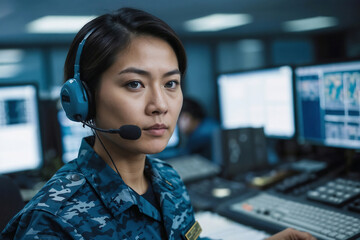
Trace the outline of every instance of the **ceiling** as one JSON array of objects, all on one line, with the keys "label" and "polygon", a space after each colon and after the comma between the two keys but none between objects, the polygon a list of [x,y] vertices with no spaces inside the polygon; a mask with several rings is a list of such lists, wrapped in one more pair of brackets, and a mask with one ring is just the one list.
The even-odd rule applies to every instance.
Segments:
[{"label": "ceiling", "polygon": [[[124,6],[143,9],[155,15],[169,23],[182,38],[200,38],[239,37],[239,38],[272,36],[284,34],[281,25],[285,21],[320,16],[332,16],[338,19],[339,25],[318,31],[311,31],[291,34],[316,34],[320,32],[333,33],[360,29],[360,0],[354,0],[55,0],[0,0],[0,44],[4,45],[31,43],[39,43],[68,42],[73,38],[74,34],[28,34],[25,29],[26,23],[47,15],[99,15]],[[194,33],[186,32],[182,24],[188,20],[208,15],[214,13],[247,13],[253,15],[254,23],[217,32]]]}]

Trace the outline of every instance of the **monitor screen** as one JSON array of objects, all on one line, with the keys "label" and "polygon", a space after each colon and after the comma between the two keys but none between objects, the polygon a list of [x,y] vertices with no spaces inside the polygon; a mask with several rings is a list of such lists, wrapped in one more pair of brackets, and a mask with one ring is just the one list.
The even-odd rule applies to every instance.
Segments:
[{"label": "monitor screen", "polygon": [[360,61],[354,61],[352,62],[346,62],[297,67],[295,70],[297,93],[299,134],[299,142],[310,142],[332,147],[355,148],[360,148],[360,99],[359,95],[360,73]]},{"label": "monitor screen", "polygon": [[229,129],[251,127],[257,128],[264,127],[265,136],[285,139],[294,137],[295,131],[293,95],[293,77],[292,68],[288,66],[282,66],[274,68],[223,74],[219,75],[218,80],[219,98],[221,122],[224,129]]},{"label": "monitor screen", "polygon": [[78,152],[83,138],[87,136],[93,135],[92,130],[87,127],[83,127],[82,123],[72,121],[68,119],[63,109],[58,112],[58,120],[60,128],[61,135],[62,153],[62,162],[66,163],[74,159],[78,156]]},{"label": "monitor screen", "polygon": [[22,171],[38,169],[42,164],[43,160],[39,117],[37,88],[35,85],[27,84],[25,85],[0,85],[0,174],[17,172]]}]

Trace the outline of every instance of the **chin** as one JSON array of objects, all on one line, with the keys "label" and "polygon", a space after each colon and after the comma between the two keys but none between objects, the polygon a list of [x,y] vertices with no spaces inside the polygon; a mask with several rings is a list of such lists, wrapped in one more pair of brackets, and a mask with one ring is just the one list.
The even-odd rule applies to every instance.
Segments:
[{"label": "chin", "polygon": [[161,152],[166,148],[164,147],[162,148],[157,148],[149,149],[146,154],[156,154]]},{"label": "chin", "polygon": [[161,143],[151,144],[147,147],[146,152],[146,154],[156,154],[161,152],[166,148],[167,144],[167,142],[165,143]]}]

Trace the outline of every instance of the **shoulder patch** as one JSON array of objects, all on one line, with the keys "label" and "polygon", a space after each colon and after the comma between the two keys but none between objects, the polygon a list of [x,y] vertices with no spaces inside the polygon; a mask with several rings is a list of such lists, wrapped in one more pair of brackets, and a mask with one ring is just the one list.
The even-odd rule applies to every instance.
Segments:
[{"label": "shoulder patch", "polygon": [[56,214],[62,205],[66,203],[67,200],[83,186],[86,181],[85,177],[80,173],[74,172],[72,173],[62,174],[56,175],[42,188],[36,196],[36,199],[34,199],[33,208],[39,210],[43,210],[51,213]]}]

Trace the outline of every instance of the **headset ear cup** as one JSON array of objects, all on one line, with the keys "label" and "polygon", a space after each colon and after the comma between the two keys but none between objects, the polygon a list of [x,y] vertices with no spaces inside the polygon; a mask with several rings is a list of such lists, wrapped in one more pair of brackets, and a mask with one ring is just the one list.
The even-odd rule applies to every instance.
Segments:
[{"label": "headset ear cup", "polygon": [[66,81],[62,87],[60,94],[61,102],[63,108],[67,116],[70,120],[79,122],[84,121],[88,118],[89,104],[88,97],[86,92],[80,80],[74,78]]},{"label": "headset ear cup", "polygon": [[88,121],[94,118],[95,111],[94,100],[92,95],[90,89],[86,83],[87,82],[81,81],[82,84],[86,93],[88,101],[88,113],[86,119],[86,121]]}]

